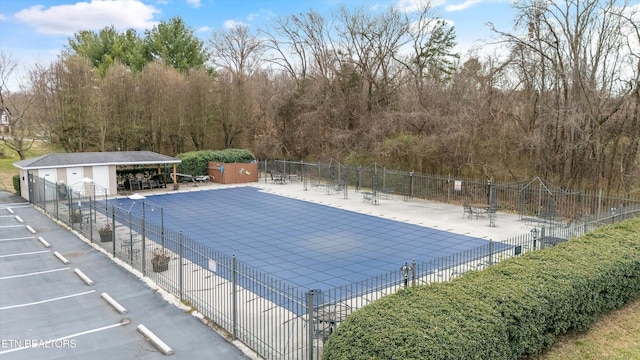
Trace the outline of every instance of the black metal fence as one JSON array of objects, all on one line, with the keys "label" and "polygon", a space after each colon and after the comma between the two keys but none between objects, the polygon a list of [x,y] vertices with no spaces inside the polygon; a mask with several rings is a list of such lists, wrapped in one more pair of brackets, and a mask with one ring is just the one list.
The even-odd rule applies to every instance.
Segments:
[{"label": "black metal fence", "polygon": [[[50,216],[75,230],[115,259],[127,264],[198,311],[219,327],[266,359],[319,359],[326,339],[346,316],[367,304],[404,287],[449,280],[468,271],[479,270],[513,256],[555,245],[603,225],[633,217],[640,213],[637,203],[613,198],[587,196],[584,192],[563,192],[540,180],[516,184],[498,184],[466,179],[455,179],[389,170],[377,165],[355,168],[333,163],[328,164],[274,161],[261,163],[265,181],[272,181],[270,173],[290,174],[300,178],[304,187],[325,186],[326,191],[339,191],[349,197],[349,189],[356,191],[374,190],[401,197],[405,200],[416,197],[453,203],[466,199],[477,202],[495,197],[500,208],[507,211],[522,211],[523,220],[533,222],[534,231],[432,261],[408,263],[396,270],[330,290],[302,289],[239,260],[233,256],[219,252],[185,236],[180,231],[164,227],[164,209],[143,198],[119,204],[116,198],[108,200],[98,187],[84,186],[81,190],[29,176],[29,192],[33,205],[41,208]],[[527,212],[540,211],[540,204],[553,203],[555,215],[551,218]],[[536,215],[528,220],[523,215]]]},{"label": "black metal fence", "polygon": [[537,177],[520,182],[504,183],[489,179],[456,178],[449,175],[434,175],[390,169],[376,163],[366,166],[343,165],[336,161],[320,162],[315,163],[278,160],[260,161],[263,182],[271,181],[270,173],[284,174],[284,178],[291,176],[301,179],[305,189],[319,185],[330,191],[344,191],[348,197],[347,189],[371,191],[383,195],[393,195],[408,200],[414,198],[461,205],[465,202],[495,204],[498,210],[518,214],[522,217],[529,217],[558,222],[580,222],[591,221],[619,213],[632,211],[640,208],[640,196],[604,196],[601,191],[594,192],[557,186]]}]

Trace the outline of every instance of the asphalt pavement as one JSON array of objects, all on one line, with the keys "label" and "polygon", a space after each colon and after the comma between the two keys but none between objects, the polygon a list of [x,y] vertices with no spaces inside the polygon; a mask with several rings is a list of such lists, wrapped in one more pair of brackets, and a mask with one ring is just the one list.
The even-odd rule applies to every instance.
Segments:
[{"label": "asphalt pavement", "polygon": [[234,344],[181,307],[174,299],[116,263],[100,251],[78,238],[76,234],[47,217],[15,194],[0,191],[0,359],[157,359],[169,356],[176,359],[247,359],[255,357],[240,344]]}]

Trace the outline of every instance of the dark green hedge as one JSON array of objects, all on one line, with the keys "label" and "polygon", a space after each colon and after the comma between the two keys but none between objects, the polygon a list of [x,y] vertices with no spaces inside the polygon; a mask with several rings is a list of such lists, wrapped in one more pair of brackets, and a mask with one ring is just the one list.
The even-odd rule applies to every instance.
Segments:
[{"label": "dark green hedge", "polygon": [[17,195],[21,195],[21,189],[20,180],[20,176],[18,175],[14,175],[12,178],[13,186],[15,191]]},{"label": "dark green hedge", "polygon": [[199,175],[208,175],[208,162],[237,163],[247,163],[255,160],[254,154],[247,150],[243,149],[227,149],[215,151],[211,150],[196,151],[179,154],[177,156],[182,162],[177,167],[177,172],[196,176]]},{"label": "dark green hedge", "polygon": [[469,273],[451,282],[411,288],[383,298],[350,315],[329,339],[323,350],[323,359],[516,359],[537,354],[554,343],[557,336],[570,331],[585,331],[596,321],[599,315],[617,308],[640,296],[640,222],[635,219],[600,229],[552,248],[528,253],[520,257],[510,259],[480,272]]}]

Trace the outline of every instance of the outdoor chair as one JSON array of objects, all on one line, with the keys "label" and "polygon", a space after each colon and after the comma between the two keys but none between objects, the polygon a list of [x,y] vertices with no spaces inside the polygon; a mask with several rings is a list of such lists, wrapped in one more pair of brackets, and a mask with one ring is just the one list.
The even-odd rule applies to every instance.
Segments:
[{"label": "outdoor chair", "polygon": [[477,219],[477,214],[470,205],[469,203],[465,202],[463,205],[463,218],[466,217],[471,218],[472,216],[476,216]]},{"label": "outdoor chair", "polygon": [[285,176],[277,172],[271,172],[273,171],[269,172],[271,176],[271,178],[274,183],[285,184],[286,178]]},{"label": "outdoor chair", "polygon": [[395,188],[389,188],[385,187],[380,191],[379,195],[380,197],[384,197],[386,199],[393,199],[394,189]]}]

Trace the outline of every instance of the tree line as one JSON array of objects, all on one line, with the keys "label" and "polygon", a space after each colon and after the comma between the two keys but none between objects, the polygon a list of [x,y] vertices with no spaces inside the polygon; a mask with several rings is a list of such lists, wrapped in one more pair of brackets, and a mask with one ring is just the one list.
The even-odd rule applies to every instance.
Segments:
[{"label": "tree line", "polygon": [[[181,18],[174,18],[138,35],[133,29],[119,32],[112,27],[76,33],[54,64],[33,66],[20,92],[10,93],[2,86],[2,105],[12,110],[12,136],[3,136],[4,143],[20,153],[33,137],[42,137],[67,151],[151,150],[171,155],[193,150],[247,148],[259,158],[314,159],[334,158],[347,163],[383,163],[389,167],[426,172],[509,180],[542,176],[564,186],[603,189],[608,192],[635,192],[640,179],[638,160],[640,129],[640,32],[638,7],[612,0],[590,0],[549,2],[529,1],[514,3],[518,11],[511,31],[491,27],[501,46],[496,55],[457,54],[455,28],[434,14],[427,5],[412,13],[393,8],[374,13],[363,8],[342,8],[326,18],[314,11],[282,17],[260,30],[241,26],[214,31],[206,41],[199,40]],[[15,66],[4,54],[0,58],[0,86]]]}]

